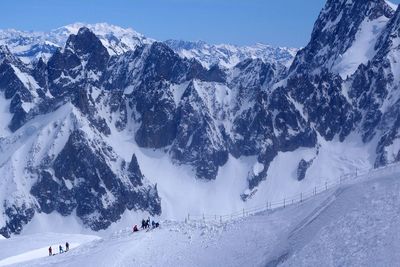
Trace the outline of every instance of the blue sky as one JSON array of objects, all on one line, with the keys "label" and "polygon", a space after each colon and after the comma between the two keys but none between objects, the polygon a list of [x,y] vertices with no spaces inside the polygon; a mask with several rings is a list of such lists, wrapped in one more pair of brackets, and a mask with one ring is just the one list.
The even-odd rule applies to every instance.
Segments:
[{"label": "blue sky", "polygon": [[27,30],[48,30],[75,22],[84,22],[89,23],[104,22],[132,28],[150,37],[160,40],[173,39],[196,40],[202,40],[212,43],[229,43],[242,45],[260,42],[275,45],[297,47],[304,46],[309,39],[314,22],[326,0],[106,0],[1,0],[1,9],[0,28],[13,28]]}]

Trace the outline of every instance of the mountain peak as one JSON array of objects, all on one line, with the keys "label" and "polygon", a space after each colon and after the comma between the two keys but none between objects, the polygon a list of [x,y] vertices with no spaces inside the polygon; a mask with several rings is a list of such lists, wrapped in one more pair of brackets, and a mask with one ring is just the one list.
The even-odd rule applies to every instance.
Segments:
[{"label": "mountain peak", "polygon": [[94,35],[94,33],[90,31],[87,27],[81,27],[78,31],[77,35],[91,34]]},{"label": "mountain peak", "polygon": [[[384,0],[328,0],[325,6],[321,12],[315,24],[309,44],[299,53],[294,62],[292,70],[301,66],[310,69],[320,68],[322,66],[339,74],[344,78],[354,72],[360,64],[365,63],[374,56],[374,45],[379,35],[394,14],[392,7]],[[347,54],[355,54],[354,52],[361,55],[356,58],[347,56]],[[347,58],[353,62],[343,62],[342,58]],[[343,69],[344,65],[347,68]]]},{"label": "mountain peak", "polygon": [[399,6],[387,0],[384,1],[386,2],[388,6],[392,8],[392,10],[396,11],[398,7]]},{"label": "mountain peak", "polygon": [[68,49],[75,52],[78,56],[83,57],[87,55],[96,54],[102,54],[105,56],[109,57],[107,50],[102,44],[100,40],[91,30],[86,27],[83,27],[79,29],[77,34],[75,36],[74,34],[69,37],[66,44],[66,49]]},{"label": "mountain peak", "polygon": [[5,61],[11,63],[12,63],[19,65],[23,63],[16,57],[12,53],[7,45],[0,45],[0,63],[2,63]]},{"label": "mountain peak", "polygon": [[6,45],[0,45],[0,56],[7,55],[7,54],[11,54],[10,50],[9,49]]}]

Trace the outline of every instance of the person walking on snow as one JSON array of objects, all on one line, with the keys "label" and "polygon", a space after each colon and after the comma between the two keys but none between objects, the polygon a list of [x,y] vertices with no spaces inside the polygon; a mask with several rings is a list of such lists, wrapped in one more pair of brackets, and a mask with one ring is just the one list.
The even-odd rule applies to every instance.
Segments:
[{"label": "person walking on snow", "polygon": [[70,251],[69,250],[69,243],[67,241],[65,245],[66,247],[66,252]]},{"label": "person walking on snow", "polygon": [[138,232],[139,231],[137,225],[134,225],[133,230],[133,232]]},{"label": "person walking on snow", "polygon": [[59,248],[59,253],[62,254],[64,252],[63,249],[62,245],[60,245]]},{"label": "person walking on snow", "polygon": [[48,250],[49,252],[49,256],[52,256],[52,250],[51,245]]}]

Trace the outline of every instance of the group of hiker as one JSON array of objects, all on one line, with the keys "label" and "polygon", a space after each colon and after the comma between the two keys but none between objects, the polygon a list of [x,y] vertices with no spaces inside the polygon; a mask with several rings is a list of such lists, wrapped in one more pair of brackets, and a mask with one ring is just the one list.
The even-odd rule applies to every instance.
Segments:
[{"label": "group of hiker", "polygon": [[[154,229],[159,227],[160,226],[159,222],[151,221],[149,216],[148,219],[144,219],[142,220],[141,229],[150,229],[150,228]],[[133,232],[138,232],[139,230],[138,226],[136,225],[134,225],[133,230]]]},{"label": "group of hiker", "polygon": [[[65,250],[64,250],[62,245],[59,245],[59,254],[61,254],[65,252],[68,252],[69,250],[69,244],[67,241],[65,245]],[[52,247],[50,246],[48,250],[49,254],[49,256],[52,256],[57,254],[58,253],[54,253]]]},{"label": "group of hiker", "polygon": [[[141,229],[154,229],[159,227],[160,226],[159,222],[151,221],[149,216],[149,218],[147,220],[143,219],[142,222]],[[61,254],[69,251],[69,244],[67,241],[65,245],[65,251],[62,245],[59,245],[59,250],[58,254]],[[51,245],[48,249],[49,255],[50,256],[56,255],[58,253],[54,253],[52,248]],[[139,230],[138,226],[136,225],[134,225],[133,230],[133,232],[138,232]]]}]

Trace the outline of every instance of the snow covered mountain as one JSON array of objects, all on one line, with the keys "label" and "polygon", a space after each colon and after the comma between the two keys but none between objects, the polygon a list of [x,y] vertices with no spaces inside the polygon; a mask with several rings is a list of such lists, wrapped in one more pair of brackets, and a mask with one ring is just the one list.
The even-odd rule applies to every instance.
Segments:
[{"label": "snow covered mountain", "polygon": [[89,24],[75,23],[47,32],[29,32],[10,29],[11,30],[0,30],[0,44],[8,46],[8,47],[14,54],[27,63],[33,60],[37,60],[40,58],[47,59],[59,48],[63,48],[70,34],[77,34],[80,28],[86,27],[95,33],[103,44],[107,49],[110,55],[121,54],[134,49],[139,46],[152,43],[154,40],[148,38],[131,29],[127,29],[105,23]]},{"label": "snow covered mountain", "polygon": [[[118,55],[135,49],[140,46],[151,43],[155,41],[129,28],[125,28],[105,23],[88,24],[80,23],[67,25],[48,32],[32,32],[20,31],[12,29],[8,30],[0,30],[0,45],[7,45],[11,52],[22,60],[27,63],[40,58],[47,60],[58,48],[62,48],[71,34],[77,34],[80,28],[86,27],[96,34],[96,35],[107,49],[110,55]],[[192,42],[173,40],[165,41],[179,56],[196,59],[208,68],[216,64],[225,67],[231,67],[246,59],[261,59],[265,62],[274,63],[280,63],[286,66],[290,64],[298,50],[294,48],[277,48],[263,44],[257,44],[253,46],[246,46],[242,47],[224,44],[218,45],[210,45],[204,42]]]},{"label": "snow covered mountain", "polygon": [[196,59],[208,68],[214,65],[219,65],[228,68],[233,67],[240,62],[246,59],[260,59],[267,63],[279,63],[288,67],[291,63],[298,50],[297,48],[275,47],[259,43],[253,46],[242,46],[244,47],[223,44],[217,45],[211,45],[201,41],[195,42],[191,42],[179,40],[167,40],[165,43],[181,56],[191,59],[192,58]]},{"label": "snow covered mountain", "polygon": [[[398,31],[400,10],[383,0],[328,0],[317,20],[309,44],[297,53],[290,67],[284,67],[294,54],[289,51],[260,46],[256,48],[243,48],[171,41],[156,42],[131,31],[103,24],[68,26],[46,34],[7,32],[17,38],[5,37],[0,40],[7,45],[0,46],[0,101],[2,105],[0,138],[0,172],[5,179],[0,184],[2,208],[1,234],[21,233],[24,226],[38,216],[55,213],[78,218],[85,226],[95,230],[104,229],[132,213],[142,213],[180,219],[188,213],[223,213],[296,194],[359,168],[377,167],[400,160],[399,105]],[[48,50],[31,53],[35,43],[47,44],[51,44]],[[45,59],[30,60],[45,54]],[[0,36],[7,36],[6,30]]]}]

